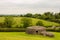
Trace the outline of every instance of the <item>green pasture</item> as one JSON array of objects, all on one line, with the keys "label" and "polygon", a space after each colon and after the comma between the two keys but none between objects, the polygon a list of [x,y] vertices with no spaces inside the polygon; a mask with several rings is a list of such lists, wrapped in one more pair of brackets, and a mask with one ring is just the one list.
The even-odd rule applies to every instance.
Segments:
[{"label": "green pasture", "polygon": [[53,38],[40,35],[31,35],[27,34],[24,32],[0,32],[0,40],[60,40],[60,33],[56,32],[51,32],[56,36],[54,37]]}]

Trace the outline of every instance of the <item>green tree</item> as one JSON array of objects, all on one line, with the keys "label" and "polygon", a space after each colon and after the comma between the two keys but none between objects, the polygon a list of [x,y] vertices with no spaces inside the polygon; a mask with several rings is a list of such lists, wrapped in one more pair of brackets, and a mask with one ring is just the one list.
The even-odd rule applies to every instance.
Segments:
[{"label": "green tree", "polygon": [[13,18],[11,17],[5,17],[4,23],[5,27],[10,28],[12,27],[13,22]]},{"label": "green tree", "polygon": [[55,17],[56,19],[60,19],[60,11],[59,13],[55,13]]},{"label": "green tree", "polygon": [[27,15],[23,15],[26,17],[32,17],[32,14],[30,13],[25,14]]},{"label": "green tree", "polygon": [[31,26],[32,23],[32,19],[28,18],[23,18],[22,17],[21,22],[23,25],[21,25],[25,28]]},{"label": "green tree", "polygon": [[41,15],[42,14],[36,14],[38,13],[35,14],[31,17],[36,18],[40,19]]},{"label": "green tree", "polygon": [[46,12],[42,15],[45,15],[45,20],[49,20],[54,18],[53,13],[54,12]]},{"label": "green tree", "polygon": [[43,25],[42,21],[38,21],[36,24],[36,26],[43,26]]}]

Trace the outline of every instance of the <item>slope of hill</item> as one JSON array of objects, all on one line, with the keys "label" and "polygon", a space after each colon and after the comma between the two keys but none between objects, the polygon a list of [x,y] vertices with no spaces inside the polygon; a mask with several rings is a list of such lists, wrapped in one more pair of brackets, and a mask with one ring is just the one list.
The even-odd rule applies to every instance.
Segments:
[{"label": "slope of hill", "polygon": [[[32,25],[35,26],[37,22],[38,20],[39,22],[39,20],[43,22],[44,26],[54,26],[52,25],[57,26],[60,24],[53,22],[51,22],[39,19],[31,18],[32,20]],[[12,26],[14,27],[18,25],[19,27],[21,23],[21,19],[24,17],[12,17],[15,19],[13,20],[15,24]],[[0,22],[4,22],[5,17],[4,19],[4,17],[0,17]],[[28,18],[27,16],[26,18]]]}]

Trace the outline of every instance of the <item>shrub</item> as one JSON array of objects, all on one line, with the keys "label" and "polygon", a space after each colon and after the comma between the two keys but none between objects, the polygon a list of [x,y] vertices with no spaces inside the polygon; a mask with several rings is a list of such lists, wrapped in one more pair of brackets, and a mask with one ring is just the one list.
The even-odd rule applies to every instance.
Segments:
[{"label": "shrub", "polygon": [[0,28],[4,28],[4,23],[2,23],[4,22],[0,23]]},{"label": "shrub", "polygon": [[11,17],[5,17],[4,23],[5,27],[11,28],[13,23],[13,18]]},{"label": "shrub", "polygon": [[43,25],[42,21],[38,21],[36,24],[36,26],[43,26]]},{"label": "shrub", "polygon": [[25,32],[25,28],[0,28],[0,32]]},{"label": "shrub", "polygon": [[45,29],[48,31],[56,32],[60,32],[60,28],[53,29],[49,28]]},{"label": "shrub", "polygon": [[29,27],[32,23],[32,19],[28,18],[22,18],[21,21],[22,25],[24,28]]}]

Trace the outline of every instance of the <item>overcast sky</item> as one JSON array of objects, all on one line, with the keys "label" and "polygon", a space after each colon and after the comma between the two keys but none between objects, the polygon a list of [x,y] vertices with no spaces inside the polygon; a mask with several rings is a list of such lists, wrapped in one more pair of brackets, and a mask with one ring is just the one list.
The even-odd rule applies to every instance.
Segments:
[{"label": "overcast sky", "polygon": [[0,14],[19,14],[32,13],[41,13],[50,11],[51,12],[59,12],[60,10],[60,0],[0,0]]}]

